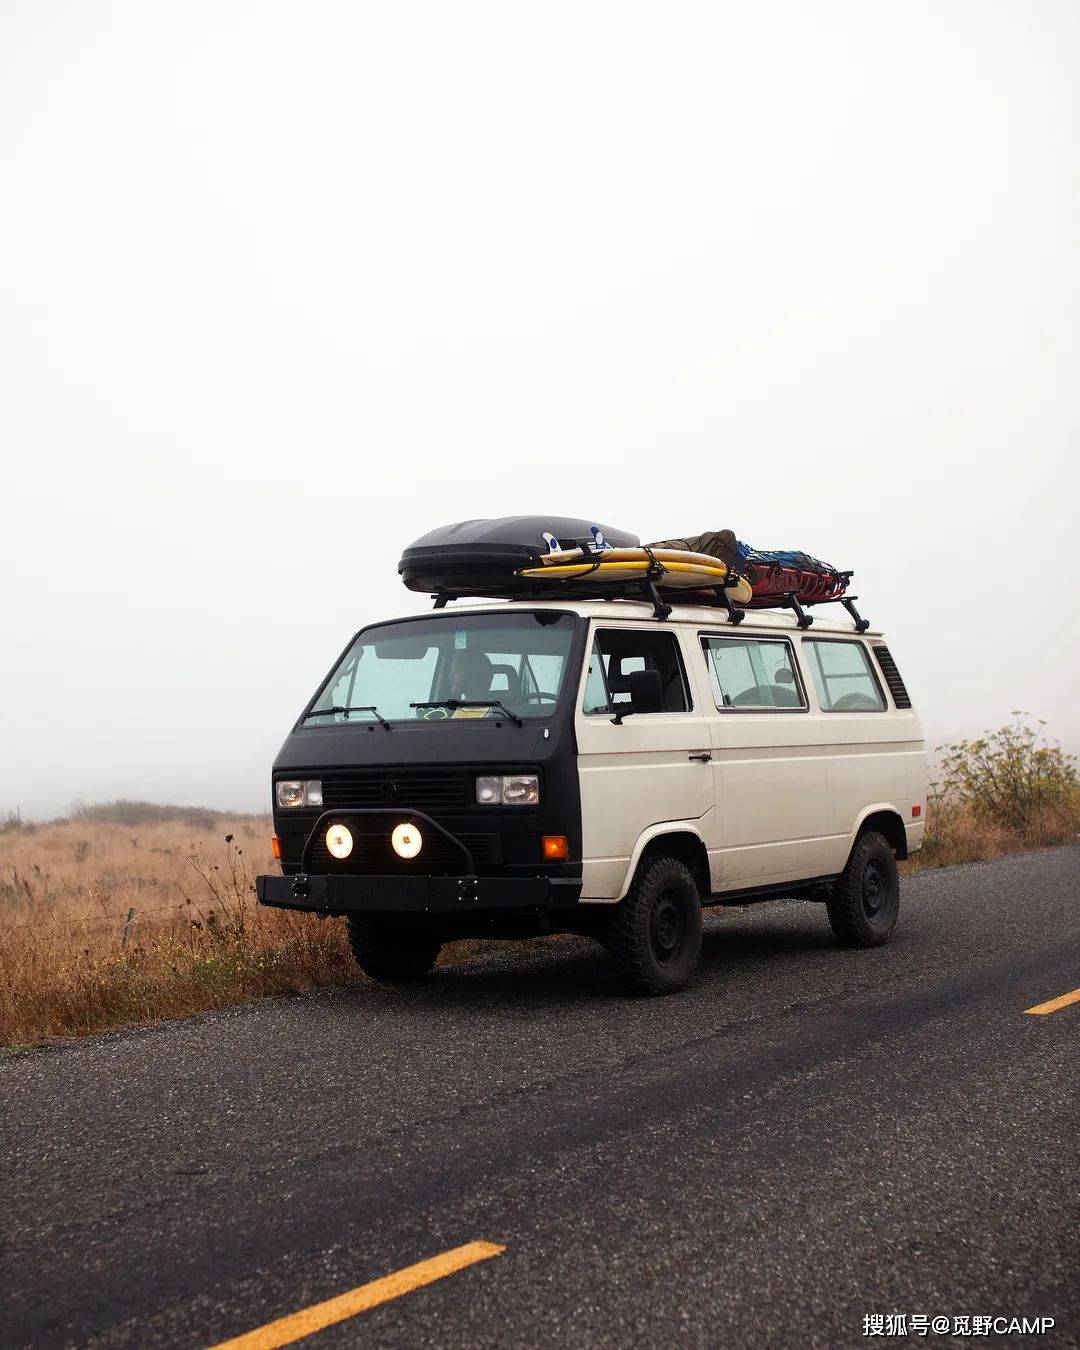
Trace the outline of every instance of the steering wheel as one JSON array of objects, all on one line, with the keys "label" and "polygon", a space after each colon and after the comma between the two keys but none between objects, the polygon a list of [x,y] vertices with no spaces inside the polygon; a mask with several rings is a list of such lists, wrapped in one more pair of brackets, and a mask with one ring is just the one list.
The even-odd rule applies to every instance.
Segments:
[{"label": "steering wheel", "polygon": [[541,691],[538,691],[527,694],[520,695],[523,701],[527,702],[547,700],[553,703],[558,703],[558,695],[553,694]]}]

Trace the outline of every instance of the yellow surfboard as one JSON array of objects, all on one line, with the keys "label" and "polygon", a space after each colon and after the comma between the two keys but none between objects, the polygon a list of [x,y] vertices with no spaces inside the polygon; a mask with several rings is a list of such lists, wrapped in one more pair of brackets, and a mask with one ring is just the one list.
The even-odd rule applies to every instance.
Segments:
[{"label": "yellow surfboard", "polygon": [[[520,570],[517,575],[532,580],[562,579],[570,583],[576,580],[612,581],[638,579],[646,575],[653,564],[643,550],[610,550],[589,560],[582,554],[577,562],[557,562]],[[707,589],[722,585],[728,577],[728,568],[718,559],[705,560],[705,555],[687,555],[668,549],[666,559],[655,553],[654,558],[663,566],[663,574],[656,579],[661,588]],[[738,585],[728,590],[731,598],[735,604],[747,604],[753,592],[745,579],[739,578]],[[687,556],[702,559],[694,562],[683,561]],[[620,559],[613,554],[633,555]]]},{"label": "yellow surfboard", "polygon": [[600,553],[587,553],[581,548],[545,554],[541,560],[545,567],[555,565],[566,565],[574,562],[599,560],[605,563],[648,561],[649,555],[662,563],[675,563],[694,564],[710,568],[720,568],[727,574],[727,565],[715,556],[688,551],[657,548],[646,551],[643,547],[612,548]]}]

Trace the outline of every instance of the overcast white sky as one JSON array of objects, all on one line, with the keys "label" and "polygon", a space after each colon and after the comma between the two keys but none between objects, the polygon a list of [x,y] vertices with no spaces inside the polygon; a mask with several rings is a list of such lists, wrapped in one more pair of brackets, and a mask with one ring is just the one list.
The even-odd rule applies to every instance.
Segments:
[{"label": "overcast white sky", "polygon": [[427,4],[53,3],[0,3],[0,532],[0,807],[37,816],[120,795],[249,809],[267,804],[269,765],[292,720],[351,632],[366,620],[425,607],[395,576],[400,548],[432,525],[466,517],[544,511],[593,518],[653,538],[726,526],[760,547],[799,547],[856,570],[865,611],[885,628],[932,739],[994,725],[1022,706],[1078,749],[1076,459],[1080,441],[1080,7],[1073,1],[715,4]]}]

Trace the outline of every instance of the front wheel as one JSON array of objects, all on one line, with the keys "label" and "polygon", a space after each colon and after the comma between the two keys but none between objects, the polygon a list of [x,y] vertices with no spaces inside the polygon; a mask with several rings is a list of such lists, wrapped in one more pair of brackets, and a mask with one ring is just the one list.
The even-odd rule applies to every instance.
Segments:
[{"label": "front wheel", "polygon": [[868,831],[857,838],[845,869],[836,882],[827,904],[830,923],[837,938],[844,946],[866,948],[883,944],[892,936],[898,920],[899,906],[899,878],[893,851],[886,839],[875,831]]},{"label": "front wheel", "polygon": [[623,983],[634,991],[651,995],[673,993],[689,985],[699,960],[702,941],[702,920],[700,895],[690,870],[678,859],[664,856],[652,858],[640,867],[627,895],[610,914],[606,946],[615,960]]},{"label": "front wheel", "polygon": [[412,931],[398,920],[391,920],[360,914],[351,914],[346,917],[350,948],[358,965],[371,979],[384,983],[413,982],[424,978],[434,966],[441,947],[440,943],[423,934]]}]

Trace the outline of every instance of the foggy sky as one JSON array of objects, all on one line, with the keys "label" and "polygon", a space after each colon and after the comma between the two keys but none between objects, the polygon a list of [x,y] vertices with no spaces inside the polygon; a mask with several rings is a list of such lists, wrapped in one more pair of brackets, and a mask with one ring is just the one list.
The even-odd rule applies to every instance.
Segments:
[{"label": "foggy sky", "polygon": [[1063,3],[752,4],[61,4],[0,4],[0,596],[0,808],[37,816],[120,795],[249,809],[267,806],[270,763],[290,724],[351,633],[366,620],[426,608],[395,576],[400,548],[433,525],[465,517],[540,512],[586,516],[654,539],[727,526],[757,546],[802,548],[855,571],[863,611],[885,630],[932,741],[999,723],[1016,707],[1041,715],[1066,744],[1080,749],[1076,638],[1080,263],[1080,7]]}]

